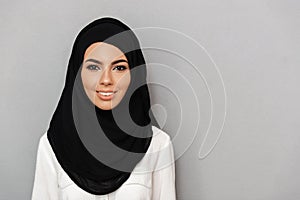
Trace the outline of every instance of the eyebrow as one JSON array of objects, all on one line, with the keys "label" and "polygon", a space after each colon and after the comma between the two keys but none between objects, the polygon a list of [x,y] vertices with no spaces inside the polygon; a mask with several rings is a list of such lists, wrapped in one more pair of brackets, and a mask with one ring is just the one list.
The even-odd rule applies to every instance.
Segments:
[{"label": "eyebrow", "polygon": [[[93,62],[98,64],[102,64],[102,62],[95,59],[88,59],[84,62]],[[120,59],[112,62],[113,65],[121,62],[124,62],[129,63],[127,61],[123,59]]]}]

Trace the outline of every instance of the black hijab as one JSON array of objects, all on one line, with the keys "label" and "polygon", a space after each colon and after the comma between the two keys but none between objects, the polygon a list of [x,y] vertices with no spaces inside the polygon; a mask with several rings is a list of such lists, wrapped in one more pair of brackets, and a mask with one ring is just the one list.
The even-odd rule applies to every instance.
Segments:
[{"label": "black hijab", "polygon": [[[150,108],[150,100],[148,88],[146,81],[146,67],[144,58],[137,38],[131,29],[123,23],[116,19],[105,17],[92,22],[82,29],[76,38],[74,43],[68,65],[66,78],[64,87],[56,109],[52,117],[47,133],[47,137],[59,163],[64,170],[68,175],[79,187],[88,192],[97,195],[101,195],[110,193],[118,189],[129,177],[134,168],[144,156],[147,151],[152,139],[152,125],[159,127]],[[90,100],[86,94],[83,87],[80,73],[85,52],[88,47],[95,42],[104,42],[118,47],[126,56],[130,69],[131,82],[126,93],[120,103],[111,110],[103,110],[94,105]]]}]

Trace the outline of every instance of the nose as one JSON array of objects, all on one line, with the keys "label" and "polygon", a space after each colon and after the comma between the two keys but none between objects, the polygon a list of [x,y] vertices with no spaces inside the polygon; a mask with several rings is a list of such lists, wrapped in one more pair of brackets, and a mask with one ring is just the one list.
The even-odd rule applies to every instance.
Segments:
[{"label": "nose", "polygon": [[113,80],[112,76],[111,72],[112,73],[110,69],[109,68],[104,70],[103,71],[100,76],[99,83],[101,85],[111,85],[113,84]]}]

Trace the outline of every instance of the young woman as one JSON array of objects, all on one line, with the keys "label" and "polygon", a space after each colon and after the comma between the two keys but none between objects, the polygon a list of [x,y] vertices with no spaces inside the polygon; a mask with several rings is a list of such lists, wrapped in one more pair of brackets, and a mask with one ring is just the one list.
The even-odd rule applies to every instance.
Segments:
[{"label": "young woman", "polygon": [[32,196],[32,200],[86,200],[103,199],[126,200],[176,200],[174,154],[172,144],[169,136],[159,128],[150,108],[150,100],[146,78],[146,67],[144,58],[137,38],[133,32],[128,26],[116,19],[105,17],[92,22],[82,29],[75,40],[68,66],[64,89],[52,118],[47,132],[42,135],[39,142],[34,183]]}]

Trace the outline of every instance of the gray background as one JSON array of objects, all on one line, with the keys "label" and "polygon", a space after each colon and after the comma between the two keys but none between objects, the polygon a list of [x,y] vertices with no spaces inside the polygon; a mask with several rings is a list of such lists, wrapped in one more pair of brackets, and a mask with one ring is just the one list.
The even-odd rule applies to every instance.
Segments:
[{"label": "gray background", "polygon": [[[300,2],[295,0],[269,1],[265,0],[189,1],[115,1],[111,0],[85,1],[52,1],[48,0],[10,1],[2,0],[0,8],[0,23],[1,27],[0,50],[1,59],[0,78],[1,105],[0,186],[0,199],[30,199],[34,176],[37,146],[39,138],[46,130],[63,88],[66,69],[72,45],[80,29],[92,20],[104,16],[115,16],[133,28],[152,26],[173,29],[186,34],[205,47],[217,65],[224,82],[227,97],[225,125],[221,136],[213,150],[203,159],[198,158],[199,149],[208,126],[208,120],[211,115],[207,93],[197,88],[203,86],[203,78],[195,79],[192,86],[197,89],[201,109],[200,127],[194,140],[184,151],[179,142],[174,143],[176,157],[176,182],[178,199],[196,200],[295,200],[300,199],[300,140],[299,127],[300,111],[299,68]],[[171,94],[161,95],[164,90],[158,87],[152,87],[153,102],[162,104],[168,116],[163,129],[173,137],[178,127],[178,118],[172,116],[180,116],[180,112]],[[222,118],[224,111],[218,112],[218,102],[225,102],[220,88],[214,86],[215,80],[220,80],[206,72],[206,79],[215,92],[213,98],[217,104],[214,117]],[[149,52],[145,53],[147,59],[165,62],[168,56]],[[185,126],[189,127],[196,120],[183,114]],[[212,132],[208,137],[208,150],[216,139],[216,134]],[[205,71],[205,59],[199,59],[196,68]],[[188,105],[187,109],[195,107],[184,97],[179,104]],[[166,74],[150,72],[150,76],[166,79]],[[189,52],[187,47],[186,52],[205,57],[204,52]],[[184,135],[194,131],[186,129],[178,134]],[[148,39],[153,41],[151,35],[141,40],[142,45]],[[220,122],[211,128],[220,129]],[[169,79],[180,86],[170,75]],[[182,68],[188,70],[192,69],[188,66]]]}]

